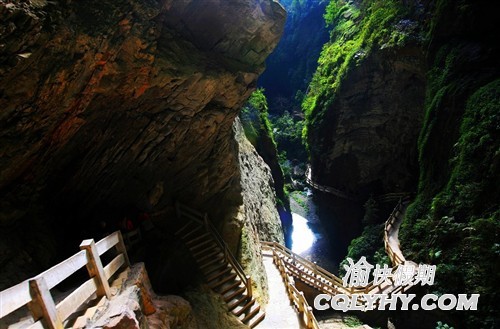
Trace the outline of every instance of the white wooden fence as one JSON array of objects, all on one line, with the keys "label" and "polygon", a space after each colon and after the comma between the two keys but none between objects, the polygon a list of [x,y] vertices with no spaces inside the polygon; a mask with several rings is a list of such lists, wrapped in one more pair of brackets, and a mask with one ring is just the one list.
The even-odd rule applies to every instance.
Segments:
[{"label": "white wooden fence", "polygon": [[[68,318],[73,313],[92,296],[111,298],[110,288],[108,281],[123,265],[130,266],[126,248],[120,231],[116,231],[96,243],[91,239],[82,241],[80,245],[81,251],[33,278],[24,281],[12,287],[0,292],[0,319],[22,307],[27,305],[33,317],[34,322],[28,329],[40,328],[59,329],[64,328],[63,324]],[[50,290],[84,266],[87,267],[90,278],[61,301],[56,304],[51,294]],[[101,261],[101,255],[114,247],[117,251],[117,256],[104,267]]]}]

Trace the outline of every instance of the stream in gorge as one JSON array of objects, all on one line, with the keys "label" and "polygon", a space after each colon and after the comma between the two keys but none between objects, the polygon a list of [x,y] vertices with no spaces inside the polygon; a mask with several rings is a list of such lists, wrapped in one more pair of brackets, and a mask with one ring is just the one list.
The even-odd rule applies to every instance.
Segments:
[{"label": "stream in gorge", "polygon": [[325,228],[316,213],[316,207],[312,197],[312,191],[308,189],[304,192],[293,192],[293,196],[290,197],[290,201],[292,213],[292,225],[289,233],[287,231],[287,247],[299,255],[333,273],[337,273],[338,269],[338,265],[342,259],[336,259],[339,257],[334,255],[329,239],[334,238],[331,234],[327,234]]}]

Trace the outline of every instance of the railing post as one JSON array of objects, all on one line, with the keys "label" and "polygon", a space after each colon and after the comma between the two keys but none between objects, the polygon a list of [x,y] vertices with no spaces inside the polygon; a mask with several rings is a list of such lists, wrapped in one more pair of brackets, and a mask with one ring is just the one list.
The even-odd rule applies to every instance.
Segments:
[{"label": "railing post", "polygon": [[313,311],[311,307],[309,306],[307,306],[307,319],[308,321],[307,326],[308,328],[312,328],[314,327],[313,324],[313,320],[312,313]]},{"label": "railing post", "polygon": [[57,313],[56,306],[54,301],[43,277],[36,277],[36,278],[29,280],[30,292],[31,292],[32,300],[28,305],[31,312],[35,321],[37,321],[43,318],[46,324],[49,329],[62,329],[63,325],[62,322]]},{"label": "railing post", "polygon": [[126,266],[130,267],[131,265],[131,264],[128,257],[127,251],[121,231],[117,231],[118,241],[118,242],[115,246],[118,252],[119,253],[123,254]]},{"label": "railing post", "polygon": [[87,254],[87,269],[89,273],[90,277],[96,277],[97,281],[97,293],[96,291],[98,297],[105,296],[109,299],[111,298],[111,294],[109,284],[105,276],[102,264],[94,241],[93,239],[83,240],[79,249],[86,250]]},{"label": "railing post", "polygon": [[299,301],[299,312],[305,312],[306,310],[304,306],[304,301],[305,299],[304,294],[301,290],[299,293],[300,297],[299,298],[300,303]]},{"label": "railing post", "polygon": [[252,298],[253,293],[252,288],[253,290],[252,285],[252,280],[250,276],[246,276],[247,280],[247,294],[250,299]]}]

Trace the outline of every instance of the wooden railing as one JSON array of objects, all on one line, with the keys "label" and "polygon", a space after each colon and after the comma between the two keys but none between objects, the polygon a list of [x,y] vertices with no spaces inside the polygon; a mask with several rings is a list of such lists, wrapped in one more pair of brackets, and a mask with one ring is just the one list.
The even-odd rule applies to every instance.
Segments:
[{"label": "wooden railing", "polygon": [[389,193],[381,195],[375,197],[375,200],[380,203],[385,203],[399,201],[400,199],[404,199],[408,197],[413,194],[410,192],[392,192],[394,193]]},{"label": "wooden railing", "polygon": [[224,240],[220,235],[218,231],[209,219],[208,215],[200,212],[178,202],[176,202],[176,211],[179,216],[184,216],[204,226],[207,231],[211,234],[217,244],[223,252],[226,261],[231,264],[232,267],[246,288],[248,297],[251,298],[253,293],[252,286],[252,280],[250,276],[246,275],[241,265],[237,260],[232,253]]},{"label": "wooden railing", "polygon": [[[383,288],[379,285],[374,285],[373,281],[369,283],[366,287],[345,287],[341,279],[318,265],[307,260],[279,243],[273,242],[261,242],[264,248],[273,250],[273,254],[276,254],[284,263],[290,273],[309,285],[328,294],[345,294],[347,295],[369,293],[398,293],[408,289],[410,287],[395,286],[392,278],[388,279],[393,283]],[[399,266],[403,264],[406,260],[399,249],[399,242],[396,249],[389,241],[390,235],[394,239],[400,224],[407,201],[400,200],[386,222],[385,227],[384,240],[385,248],[393,265],[392,274],[395,274]],[[358,300],[362,305],[365,302]]]},{"label": "wooden railing", "polygon": [[317,190],[335,195],[336,196],[349,200],[354,200],[357,198],[351,194],[346,192],[339,189],[334,188],[330,186],[325,186],[317,183],[312,180],[311,170],[309,166],[306,171],[306,176],[305,174],[307,184]]},{"label": "wooden railing", "polygon": [[284,246],[276,242],[261,242],[264,248],[272,250],[278,257],[284,261],[287,268],[291,274],[298,277],[303,281],[319,290],[332,295],[339,294],[347,294],[354,293],[355,288],[347,288],[343,286],[342,280],[325,269],[293,252]]},{"label": "wooden railing", "polygon": [[265,243],[261,246],[265,249],[271,250],[273,253],[273,259],[279,271],[285,285],[286,290],[290,300],[295,306],[300,314],[302,314],[303,319],[307,329],[321,329],[314,315],[313,310],[309,305],[305,297],[303,292],[298,290],[295,286],[292,276],[288,272],[287,268],[282,258],[276,253],[274,248],[269,248],[269,243]]},{"label": "wooden railing", "polygon": [[[349,200],[358,200],[359,202],[359,197],[345,191],[329,186],[322,185],[317,183],[312,180],[311,168],[308,167],[305,175],[306,179],[306,183],[313,188],[317,190],[335,195],[335,196]],[[408,197],[413,193],[409,192],[392,192],[381,195],[375,197],[375,200],[380,203],[394,202]]]},{"label": "wooden railing", "polygon": [[[130,266],[126,248],[121,233],[117,231],[95,243],[93,239],[85,240],[80,245],[81,251],[46,271],[17,285],[0,292],[0,318],[4,317],[27,304],[35,322],[28,329],[41,329],[45,328],[54,329],[64,328],[63,324],[68,318],[73,313],[92,296],[111,298],[110,288],[108,281],[124,264]],[[90,278],[56,305],[50,291],[54,287],[83,267],[87,267]],[[118,254],[110,263],[103,267],[100,256],[113,247],[117,250]]]},{"label": "wooden railing", "polygon": [[[391,263],[395,266],[405,263],[406,260],[400,249],[399,240],[397,236],[404,211],[405,208],[408,202],[401,198],[386,222],[384,226],[384,245],[386,252],[390,259]],[[390,243],[391,236],[397,243],[396,247]]]}]

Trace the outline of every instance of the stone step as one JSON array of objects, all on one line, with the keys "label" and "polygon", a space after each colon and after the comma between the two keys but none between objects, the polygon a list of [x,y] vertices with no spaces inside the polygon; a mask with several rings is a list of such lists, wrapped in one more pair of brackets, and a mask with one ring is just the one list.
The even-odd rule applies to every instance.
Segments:
[{"label": "stone step", "polygon": [[207,277],[213,273],[215,272],[219,273],[227,268],[229,268],[227,263],[225,262],[218,264],[213,264],[215,265],[210,268],[206,268],[203,272],[205,276],[206,277]]},{"label": "stone step", "polygon": [[196,252],[192,252],[194,251],[191,249],[190,249],[194,258],[196,259],[200,256],[213,251],[219,251],[218,246],[214,243],[210,245],[209,245],[205,248]]},{"label": "stone step", "polygon": [[197,244],[189,246],[188,247],[192,252],[200,249],[210,244],[216,244],[212,241],[214,240],[208,239],[210,240],[203,240]]},{"label": "stone step", "polygon": [[190,237],[194,235],[196,233],[200,233],[198,232],[202,231],[202,227],[200,226],[198,226],[196,227],[187,233],[183,235],[182,234],[182,239],[185,240],[186,240]]},{"label": "stone step", "polygon": [[208,237],[210,239],[211,239],[210,235],[211,234],[207,232],[199,236],[188,241],[186,241],[186,245],[190,245],[195,243]]},{"label": "stone step", "polygon": [[192,223],[192,221],[189,221],[177,231],[176,230],[175,235],[177,235],[177,236],[184,232]]},{"label": "stone step", "polygon": [[224,259],[224,255],[219,255],[215,254],[215,257],[211,258],[207,258],[207,261],[202,264],[199,263],[201,262],[198,262],[200,269],[202,270],[218,262],[219,262]]},{"label": "stone step", "polygon": [[204,256],[200,258],[197,258],[197,261],[199,264],[204,262],[208,259],[210,259],[218,254],[221,254],[221,251],[216,249],[211,252],[212,253],[207,254]]}]

